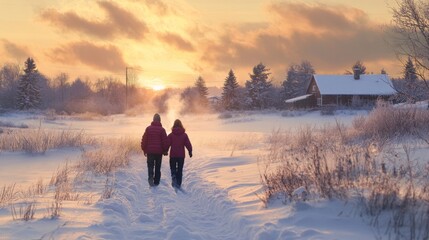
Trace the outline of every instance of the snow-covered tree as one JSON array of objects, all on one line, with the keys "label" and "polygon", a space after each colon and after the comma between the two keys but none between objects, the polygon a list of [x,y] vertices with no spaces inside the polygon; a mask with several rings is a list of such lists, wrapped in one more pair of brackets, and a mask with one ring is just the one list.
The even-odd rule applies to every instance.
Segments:
[{"label": "snow-covered tree", "polygon": [[402,100],[410,101],[412,102],[425,99],[428,91],[425,91],[424,81],[419,81],[417,72],[414,64],[411,58],[409,56],[404,67],[403,76],[403,80],[396,85],[397,89]]},{"label": "snow-covered tree", "polygon": [[283,84],[285,99],[289,99],[295,97],[305,94],[306,89],[313,74],[315,74],[315,70],[309,61],[304,61],[299,65],[293,64],[288,68],[286,79]]},{"label": "snow-covered tree", "polygon": [[200,76],[199,76],[195,83],[193,87],[188,87],[181,93],[180,98],[183,103],[182,109],[181,112],[184,113],[196,113],[207,112],[208,110],[208,104],[209,102],[207,97],[208,95],[208,89],[206,86],[204,79]]},{"label": "snow-covered tree", "polygon": [[247,98],[248,106],[253,109],[262,109],[269,106],[271,96],[269,93],[272,85],[268,78],[271,73],[269,71],[266,66],[260,63],[253,68],[253,74],[249,74],[251,79],[246,82]]},{"label": "snow-covered tree", "polygon": [[14,108],[17,106],[16,101],[16,95],[20,77],[20,68],[18,64],[5,64],[0,70],[0,108]]},{"label": "snow-covered tree", "polygon": [[39,76],[35,62],[32,58],[28,58],[25,63],[24,73],[21,77],[19,83],[18,90],[17,103],[19,110],[24,110],[33,108],[37,107],[40,103],[41,98],[40,97],[40,89],[38,85],[38,80]]},{"label": "snow-covered tree", "polygon": [[201,97],[207,97],[208,95],[208,88],[206,86],[204,79],[200,76],[199,76],[194,85]]},{"label": "snow-covered tree", "polygon": [[70,84],[68,82],[69,77],[68,74],[64,73],[61,73],[55,77],[54,80],[54,84],[59,96],[60,97],[58,97],[61,102],[62,106],[64,104],[66,96],[66,91],[70,86]]},{"label": "snow-covered tree", "polygon": [[208,105],[208,89],[204,80],[201,76],[199,76],[194,85],[195,88],[199,94],[199,100],[200,104],[204,105]]},{"label": "snow-covered tree", "polygon": [[74,80],[70,87],[70,91],[72,98],[72,100],[81,100],[88,99],[93,93],[91,89],[88,81],[84,81],[79,78],[78,78]]},{"label": "snow-covered tree", "polygon": [[225,80],[223,88],[222,97],[222,104],[225,109],[228,110],[238,109],[239,107],[239,85],[237,81],[234,73],[232,69],[231,69],[228,74],[228,75]]},{"label": "snow-covered tree", "polygon": [[415,84],[415,83],[418,79],[418,78],[417,74],[416,69],[413,62],[409,56],[408,59],[405,65],[404,70],[404,79],[407,83],[408,84]]},{"label": "snow-covered tree", "polygon": [[429,1],[411,0],[399,0],[395,2],[397,6],[393,8],[392,29],[394,34],[390,39],[396,53],[398,55],[404,59],[411,58],[413,61],[419,81],[416,81],[416,90],[421,88],[425,91],[426,99],[429,95],[429,83],[428,79],[429,59]]}]

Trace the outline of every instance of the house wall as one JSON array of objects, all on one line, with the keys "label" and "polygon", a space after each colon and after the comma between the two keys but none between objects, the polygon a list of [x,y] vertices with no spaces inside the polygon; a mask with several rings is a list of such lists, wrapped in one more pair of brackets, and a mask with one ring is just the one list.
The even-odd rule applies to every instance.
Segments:
[{"label": "house wall", "polygon": [[358,107],[363,106],[374,106],[378,98],[379,99],[388,100],[390,96],[363,95],[354,95],[356,96],[350,95],[321,95],[319,89],[313,76],[307,89],[306,94],[313,94],[314,97],[310,98],[306,105],[313,106],[320,106],[322,101],[322,105],[329,105],[350,106],[354,106]]},{"label": "house wall", "polygon": [[323,105],[327,105],[327,104],[331,105],[348,106],[358,107],[367,106],[374,106],[377,100],[379,99],[388,100],[389,96],[364,95],[323,95],[322,97],[323,101]]},{"label": "house wall", "polygon": [[320,92],[314,79],[315,78],[312,78],[308,88],[307,89],[306,95],[307,94],[313,94],[317,100],[318,97],[319,99],[320,97]]}]

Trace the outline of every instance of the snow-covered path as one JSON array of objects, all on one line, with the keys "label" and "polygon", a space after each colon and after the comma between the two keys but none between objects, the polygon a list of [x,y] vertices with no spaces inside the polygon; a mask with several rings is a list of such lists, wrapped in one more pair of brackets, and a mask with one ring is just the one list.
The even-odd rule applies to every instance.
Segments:
[{"label": "snow-covered path", "polygon": [[[184,191],[175,191],[170,184],[168,158],[164,157],[162,165],[162,174],[160,186],[150,188],[147,182],[147,172],[145,160],[141,159],[134,159],[131,167],[120,171],[116,175],[116,183],[114,196],[99,203],[98,207],[102,209],[102,221],[89,227],[87,232],[75,237],[85,239],[85,237],[108,239],[251,239],[253,231],[250,222],[240,215],[238,208],[228,197],[226,192],[218,189],[213,183],[205,182],[198,174],[198,170],[191,160],[186,163],[183,185]],[[65,238],[70,235],[70,231],[60,231],[52,237],[57,238]]]},{"label": "snow-covered path", "polygon": [[[287,129],[320,120],[313,115],[309,114],[295,119],[285,118],[274,115],[259,115],[239,117],[235,119],[220,120],[215,116],[201,116],[184,120],[187,124],[194,148],[194,157],[185,159],[183,186],[184,192],[174,190],[170,184],[170,172],[168,158],[163,156],[161,184],[156,187],[150,188],[147,181],[147,171],[145,157],[140,153],[132,158],[131,165],[116,172],[114,178],[114,193],[111,198],[99,200],[97,194],[93,196],[90,191],[101,192],[105,181],[95,178],[83,183],[84,194],[80,200],[65,202],[60,217],[55,219],[44,218],[47,202],[40,202],[36,219],[28,222],[12,221],[8,209],[0,209],[0,239],[180,239],[259,239],[375,239],[373,229],[360,217],[360,211],[351,203],[345,204],[339,201],[321,200],[283,204],[281,199],[272,201],[266,209],[256,194],[263,194],[258,167],[258,157],[265,152],[264,139],[276,127],[283,126]],[[111,136],[131,136],[139,141],[141,137],[141,122],[150,122],[139,118],[127,118],[123,116],[118,116],[110,122],[71,122],[76,129],[86,129],[90,135],[99,136],[106,128]],[[49,179],[50,175],[45,173],[55,169],[43,169],[54,159],[56,151],[67,153],[71,150],[53,150],[44,155],[45,162],[35,164],[44,170],[41,174]],[[1,157],[7,157],[6,162],[15,163],[17,158],[35,162],[35,158],[19,153],[2,153]],[[18,176],[27,174],[22,174],[16,164],[9,164],[9,171]],[[6,180],[7,172],[3,171],[0,178]],[[320,124],[330,120],[323,118]],[[21,183],[28,179],[22,177]]]}]

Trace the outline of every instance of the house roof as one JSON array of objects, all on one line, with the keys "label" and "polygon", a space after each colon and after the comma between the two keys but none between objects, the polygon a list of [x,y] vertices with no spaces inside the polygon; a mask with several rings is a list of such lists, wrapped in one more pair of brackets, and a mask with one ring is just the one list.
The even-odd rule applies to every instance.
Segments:
[{"label": "house roof", "polygon": [[286,103],[291,103],[303,100],[313,95],[314,94],[307,94],[305,95],[304,95],[293,98],[285,100]]},{"label": "house roof", "polygon": [[366,75],[364,74],[360,75],[360,79],[356,80],[354,79],[354,75],[325,75],[315,74],[313,76],[316,82],[317,86],[319,90],[322,95],[392,95],[397,92],[392,88],[393,84],[387,75],[383,74],[374,74]]}]

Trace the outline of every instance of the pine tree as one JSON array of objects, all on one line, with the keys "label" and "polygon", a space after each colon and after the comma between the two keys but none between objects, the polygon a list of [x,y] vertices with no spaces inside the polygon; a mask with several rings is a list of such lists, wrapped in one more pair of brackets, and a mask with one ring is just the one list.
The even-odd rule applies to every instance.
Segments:
[{"label": "pine tree", "polygon": [[253,68],[253,74],[249,74],[251,79],[246,82],[246,86],[248,99],[248,103],[251,108],[257,108],[261,109],[267,107],[269,104],[270,98],[269,93],[272,85],[268,78],[271,73],[269,71],[266,66],[260,63]]},{"label": "pine tree", "polygon": [[200,76],[199,76],[197,80],[194,85],[194,86],[199,94],[199,99],[201,104],[206,105],[208,104],[208,89],[206,86],[204,79]]},{"label": "pine tree", "polygon": [[416,68],[411,58],[409,57],[404,67],[404,80],[402,85],[402,89],[400,89],[400,91],[405,97],[407,101],[411,101],[412,102],[422,100],[426,98],[427,94],[425,90],[425,86],[423,81],[419,81]]},{"label": "pine tree", "polygon": [[239,85],[237,81],[234,73],[232,69],[231,69],[224,83],[222,95],[222,103],[225,109],[229,110],[238,109],[238,99],[239,95],[238,91]]},{"label": "pine tree", "polygon": [[285,95],[285,99],[288,99],[306,94],[305,93],[312,76],[316,73],[311,63],[307,61],[303,61],[300,65],[291,65],[288,70],[286,79],[283,83],[284,91]]},{"label": "pine tree", "polygon": [[34,61],[32,58],[28,58],[25,63],[24,75],[22,75],[19,82],[18,91],[17,103],[20,110],[24,110],[33,108],[37,107],[40,103],[40,89],[38,85],[38,81],[39,75]]},{"label": "pine tree", "polygon": [[412,84],[415,83],[418,78],[417,74],[416,69],[413,62],[410,57],[409,57],[405,65],[404,74],[404,79],[408,84]]}]

